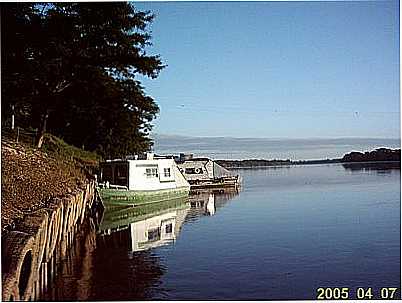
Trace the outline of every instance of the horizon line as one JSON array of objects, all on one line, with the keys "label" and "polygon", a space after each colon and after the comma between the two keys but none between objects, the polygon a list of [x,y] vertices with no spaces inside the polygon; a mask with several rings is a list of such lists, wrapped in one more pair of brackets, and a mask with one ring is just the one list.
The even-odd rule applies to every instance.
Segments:
[{"label": "horizon line", "polygon": [[242,137],[226,136],[220,135],[222,136],[188,135],[173,134],[163,133],[154,133],[149,136],[155,140],[155,136],[166,136],[188,138],[217,138],[240,139],[259,139],[292,140],[309,140],[313,139],[318,140],[344,139],[368,139],[391,140],[401,140],[401,137],[373,137],[355,136],[351,136],[329,137]]}]

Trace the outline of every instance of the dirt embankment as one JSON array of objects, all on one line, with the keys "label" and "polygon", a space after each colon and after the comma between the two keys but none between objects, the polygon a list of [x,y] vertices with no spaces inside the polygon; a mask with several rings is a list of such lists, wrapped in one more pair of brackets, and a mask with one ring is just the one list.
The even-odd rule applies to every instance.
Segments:
[{"label": "dirt embankment", "polygon": [[61,197],[73,191],[75,188],[83,186],[88,178],[88,175],[73,162],[60,159],[37,150],[20,145],[10,141],[3,141],[1,148],[1,210],[1,214],[2,232],[12,229],[16,222],[23,219],[25,215],[32,213],[41,208],[49,206],[53,198]]}]

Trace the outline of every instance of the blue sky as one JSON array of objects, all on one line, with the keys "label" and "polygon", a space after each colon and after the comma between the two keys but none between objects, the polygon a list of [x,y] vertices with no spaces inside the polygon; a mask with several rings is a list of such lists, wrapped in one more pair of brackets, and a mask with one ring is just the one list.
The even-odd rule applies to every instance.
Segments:
[{"label": "blue sky", "polygon": [[151,27],[153,46],[147,50],[151,54],[160,54],[166,66],[157,79],[150,80],[140,77],[147,93],[153,97],[160,107],[160,114],[154,122],[155,133],[194,136],[264,137],[269,138],[318,138],[357,137],[398,138],[400,134],[399,67],[399,3],[395,1],[363,1],[359,2],[139,2],[134,4],[138,10],[150,10],[157,15]]}]

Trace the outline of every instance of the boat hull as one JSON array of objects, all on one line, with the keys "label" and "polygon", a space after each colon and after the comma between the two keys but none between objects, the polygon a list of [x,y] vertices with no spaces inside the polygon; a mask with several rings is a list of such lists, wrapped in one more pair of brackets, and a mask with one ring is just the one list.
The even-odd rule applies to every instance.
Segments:
[{"label": "boat hull", "polygon": [[179,188],[147,191],[129,190],[121,190],[106,188],[98,188],[98,192],[101,199],[105,207],[109,205],[141,205],[150,203],[154,203],[176,199],[186,197],[189,195],[189,187],[181,187]]}]

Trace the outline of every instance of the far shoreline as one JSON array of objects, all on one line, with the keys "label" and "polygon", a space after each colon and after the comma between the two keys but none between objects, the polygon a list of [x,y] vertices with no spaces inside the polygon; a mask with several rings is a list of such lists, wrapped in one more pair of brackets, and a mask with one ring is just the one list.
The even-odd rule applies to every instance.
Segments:
[{"label": "far shoreline", "polygon": [[[219,164],[223,166],[228,169],[254,169],[277,168],[288,168],[292,166],[301,166],[305,165],[309,166],[316,165],[325,165],[342,164],[348,166],[373,167],[390,164],[399,164],[391,167],[395,169],[401,168],[400,161],[377,161],[355,162],[350,162],[334,161],[337,160],[342,160],[340,159],[331,159],[330,161],[324,160],[311,160],[291,161],[290,163],[282,164],[263,165],[245,166],[226,166],[221,164],[227,161],[247,161],[245,160],[214,160]],[[270,160],[265,160],[268,161]]]},{"label": "far shoreline", "polygon": [[268,167],[285,167],[301,165],[330,164],[342,164],[348,166],[374,166],[398,164],[395,168],[400,168],[400,153],[400,149],[379,148],[373,151],[364,153],[358,152],[351,152],[345,155],[341,158],[313,160],[280,160],[276,159],[272,160],[258,159],[234,160],[215,160],[218,164],[228,169],[237,169],[246,168],[248,169]]}]

